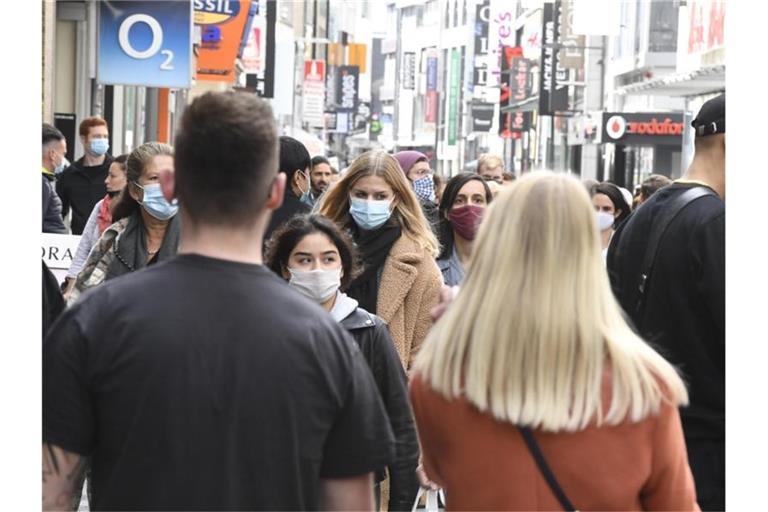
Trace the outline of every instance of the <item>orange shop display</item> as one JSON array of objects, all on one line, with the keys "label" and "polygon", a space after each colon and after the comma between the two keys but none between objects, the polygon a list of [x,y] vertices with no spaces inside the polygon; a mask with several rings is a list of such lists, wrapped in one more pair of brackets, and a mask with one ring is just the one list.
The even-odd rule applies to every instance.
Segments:
[{"label": "orange shop display", "polygon": [[203,81],[210,81],[233,82],[235,78],[235,64],[243,33],[248,17],[251,0],[194,0],[194,23],[201,28],[201,43],[199,47],[196,68],[196,79]]}]

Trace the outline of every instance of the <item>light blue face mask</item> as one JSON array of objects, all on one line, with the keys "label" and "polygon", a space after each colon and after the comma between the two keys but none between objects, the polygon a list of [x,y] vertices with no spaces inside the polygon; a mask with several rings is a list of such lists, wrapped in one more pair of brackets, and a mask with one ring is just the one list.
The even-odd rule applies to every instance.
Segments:
[{"label": "light blue face mask", "polygon": [[350,213],[358,227],[365,230],[373,230],[383,225],[391,217],[391,209],[390,211],[391,200],[378,201],[355,198],[350,198]]},{"label": "light blue face mask", "polygon": [[133,183],[144,191],[143,202],[138,203],[143,207],[145,211],[153,217],[159,220],[167,220],[173,217],[178,212],[178,201],[174,198],[173,203],[169,203],[162,194],[161,188],[159,183],[153,183],[142,186],[135,182]]},{"label": "light blue face mask", "polygon": [[109,148],[108,139],[104,138],[98,138],[90,140],[90,149],[93,154],[97,156],[101,156],[105,154]]},{"label": "light blue face mask", "polygon": [[57,166],[55,168],[53,173],[57,175],[64,171],[70,164],[70,163],[65,156],[62,156],[62,158],[61,163]]}]

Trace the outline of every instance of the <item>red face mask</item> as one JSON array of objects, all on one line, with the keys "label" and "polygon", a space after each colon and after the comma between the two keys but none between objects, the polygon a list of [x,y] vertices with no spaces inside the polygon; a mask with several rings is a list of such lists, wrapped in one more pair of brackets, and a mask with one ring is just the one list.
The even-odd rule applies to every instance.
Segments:
[{"label": "red face mask", "polygon": [[449,222],[458,235],[467,240],[473,241],[475,237],[485,211],[485,207],[469,204],[449,210],[448,214]]}]

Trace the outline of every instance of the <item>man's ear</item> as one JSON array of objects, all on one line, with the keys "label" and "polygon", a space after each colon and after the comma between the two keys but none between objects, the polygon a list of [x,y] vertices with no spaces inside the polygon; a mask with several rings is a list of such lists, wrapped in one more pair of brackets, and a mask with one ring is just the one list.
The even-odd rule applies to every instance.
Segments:
[{"label": "man's ear", "polygon": [[158,178],[164,198],[170,203],[175,197],[175,177],[173,172],[169,169],[164,169],[160,171]]},{"label": "man's ear", "polygon": [[268,210],[277,210],[283,203],[286,184],[286,174],[280,171],[271,184],[269,194],[265,205]]}]

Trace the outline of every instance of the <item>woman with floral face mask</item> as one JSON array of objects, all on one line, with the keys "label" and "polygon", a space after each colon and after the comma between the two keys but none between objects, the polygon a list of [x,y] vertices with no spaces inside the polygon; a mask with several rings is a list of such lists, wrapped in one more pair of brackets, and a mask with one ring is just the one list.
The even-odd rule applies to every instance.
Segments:
[{"label": "woman with floral face mask", "polygon": [[441,241],[442,251],[437,261],[446,285],[451,286],[459,285],[463,279],[466,267],[472,252],[473,242],[486,208],[491,201],[493,196],[488,184],[477,174],[465,172],[451,178],[446,186],[439,209],[441,224]]},{"label": "woman with floral face mask", "polygon": [[157,142],[147,142],[130,153],[126,162],[126,177],[128,183],[117,198],[112,210],[112,225],[104,231],[100,239],[94,246],[77,278],[68,300],[70,305],[86,290],[113,278],[171,258],[177,253],[179,240],[180,224],[176,215],[178,208],[175,199],[171,204],[166,200],[160,188],[159,177],[164,172],[173,172],[173,151],[170,145]]},{"label": "woman with floral face mask", "polygon": [[[357,343],[373,374],[394,433],[397,447],[395,459],[389,467],[390,480],[388,510],[410,510],[418,489],[416,474],[419,453],[415,429],[407,396],[407,379],[385,324],[380,318],[358,306],[358,302],[343,292],[349,285],[358,271],[354,246],[351,240],[332,222],[324,217],[315,214],[296,216],[275,231],[267,245],[266,265],[288,282],[291,287],[322,307],[345,328]],[[385,477],[383,470],[377,473],[375,495],[379,499],[379,484]]]},{"label": "woman with floral face mask", "polygon": [[366,310],[379,316],[387,324],[402,363],[406,371],[431,325],[429,310],[438,303],[442,279],[434,260],[438,252],[438,243],[425,218],[416,196],[395,158],[383,151],[372,151],[363,154],[352,163],[343,177],[320,198],[319,212],[350,232],[360,251],[364,265],[363,272],[350,285],[348,292]]}]

